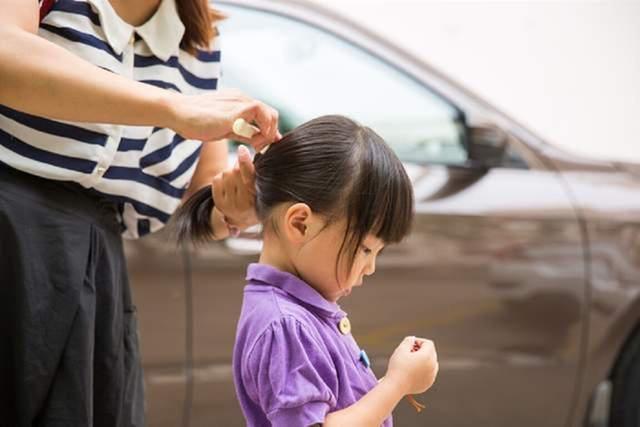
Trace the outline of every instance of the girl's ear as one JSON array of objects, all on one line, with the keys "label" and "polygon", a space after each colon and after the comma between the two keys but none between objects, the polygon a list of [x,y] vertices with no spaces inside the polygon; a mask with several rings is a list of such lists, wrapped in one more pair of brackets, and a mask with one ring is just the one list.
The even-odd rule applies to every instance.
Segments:
[{"label": "girl's ear", "polygon": [[288,208],[284,217],[284,230],[286,235],[292,242],[301,243],[305,242],[309,234],[309,228],[313,216],[310,207],[304,203],[295,203]]}]

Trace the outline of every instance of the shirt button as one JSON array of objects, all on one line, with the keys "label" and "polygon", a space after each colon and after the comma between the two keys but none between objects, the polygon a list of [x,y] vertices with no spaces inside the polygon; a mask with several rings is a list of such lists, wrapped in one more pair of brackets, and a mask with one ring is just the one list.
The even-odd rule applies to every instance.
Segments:
[{"label": "shirt button", "polygon": [[96,169],[96,173],[100,176],[101,176],[106,172],[106,168],[101,166]]},{"label": "shirt button", "polygon": [[343,317],[338,324],[338,327],[340,331],[343,335],[346,335],[350,333],[351,329],[350,321],[347,317]]},{"label": "shirt button", "polygon": [[371,363],[369,358],[365,350],[363,348],[360,352],[359,360],[361,361],[366,368],[370,368],[371,367]]}]

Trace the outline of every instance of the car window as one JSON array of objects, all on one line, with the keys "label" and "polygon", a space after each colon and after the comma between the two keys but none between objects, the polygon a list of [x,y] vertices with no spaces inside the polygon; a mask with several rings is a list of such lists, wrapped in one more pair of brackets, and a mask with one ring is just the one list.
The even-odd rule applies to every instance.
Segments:
[{"label": "car window", "polygon": [[401,159],[406,162],[460,164],[466,162],[467,154],[463,144],[463,127],[456,108],[413,78],[378,57],[331,34],[305,23],[267,12],[244,8],[225,6],[224,10],[231,17],[221,24],[223,74],[221,86],[238,88],[272,105],[280,111],[281,131],[286,131],[312,118],[325,114],[344,114],[374,129],[391,145]]}]

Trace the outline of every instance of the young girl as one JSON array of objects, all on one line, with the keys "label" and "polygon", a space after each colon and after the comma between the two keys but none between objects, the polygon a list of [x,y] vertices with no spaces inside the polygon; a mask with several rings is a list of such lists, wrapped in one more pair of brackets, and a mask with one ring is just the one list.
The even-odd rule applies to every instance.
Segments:
[{"label": "young girl", "polygon": [[[374,273],[376,258],[386,244],[399,242],[409,231],[413,215],[412,187],[400,161],[380,137],[371,130],[341,116],[324,116],[301,125],[254,159],[255,170],[256,212],[264,228],[264,246],[259,262],[249,266],[233,356],[234,379],[238,398],[249,426],[308,426],[316,424],[344,426],[392,426],[391,412],[404,395],[424,392],[433,384],[439,366],[432,341],[412,337],[406,337],[391,356],[384,380],[378,381],[370,368],[366,353],[360,350],[350,332],[349,319],[336,303],[340,298],[349,295],[354,287],[362,286],[364,277]],[[206,187],[188,201],[177,215],[178,233],[199,241],[210,234],[207,222],[212,208],[211,189]]]}]

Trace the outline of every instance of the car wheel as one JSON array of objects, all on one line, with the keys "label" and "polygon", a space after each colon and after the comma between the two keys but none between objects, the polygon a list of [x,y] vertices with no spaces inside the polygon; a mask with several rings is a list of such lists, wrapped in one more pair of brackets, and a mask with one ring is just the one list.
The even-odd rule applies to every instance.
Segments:
[{"label": "car wheel", "polygon": [[615,427],[636,427],[640,426],[640,331],[639,329],[627,343],[614,369],[612,377],[613,387],[610,416],[610,426]]}]

